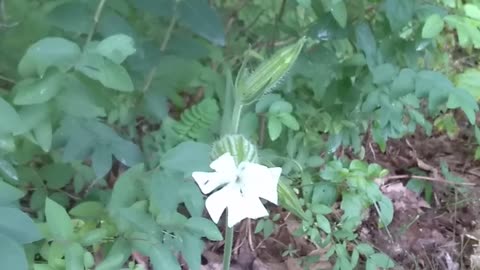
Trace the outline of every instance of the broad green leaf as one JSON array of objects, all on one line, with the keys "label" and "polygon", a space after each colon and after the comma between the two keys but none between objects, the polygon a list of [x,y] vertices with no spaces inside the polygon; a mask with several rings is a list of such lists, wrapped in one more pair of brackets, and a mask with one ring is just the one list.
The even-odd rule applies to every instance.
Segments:
[{"label": "broad green leaf", "polygon": [[369,261],[373,262],[372,263],[378,267],[385,268],[383,269],[393,268],[395,265],[394,261],[388,256],[386,254],[382,253],[376,253],[369,256]]},{"label": "broad green leaf", "polygon": [[284,125],[290,129],[294,130],[296,131],[300,129],[299,123],[298,122],[294,116],[288,113],[281,113],[277,115],[277,117],[282,123]]},{"label": "broad green leaf", "polygon": [[283,100],[279,100],[272,103],[272,104],[269,108],[269,113],[272,114],[286,113],[290,113],[293,111],[293,107],[292,104]]},{"label": "broad green leaf", "polygon": [[279,181],[278,190],[278,197],[280,205],[296,215],[298,217],[304,219],[306,218],[306,214],[303,209],[302,207],[302,203],[299,198],[299,197],[295,192],[291,186],[286,183],[284,183],[286,182],[281,180]]},{"label": "broad green leaf", "polygon": [[198,237],[187,233],[183,233],[181,237],[182,237],[182,246],[181,250],[183,258],[185,259],[188,265],[189,269],[201,269],[201,265],[202,251],[204,248],[204,241]]},{"label": "broad green leaf", "polygon": [[24,125],[25,131],[29,131],[45,122],[50,120],[50,110],[51,108],[48,103],[42,103],[44,104],[39,104],[26,106],[22,106],[19,113],[21,120]]},{"label": "broad green leaf", "polygon": [[22,122],[20,117],[12,106],[8,103],[1,97],[0,98],[0,134],[10,132],[17,134],[22,131]]},{"label": "broad green leaf", "polygon": [[363,205],[363,201],[361,195],[360,195],[353,193],[348,192],[344,192],[342,195],[341,209],[344,210],[344,217],[347,218],[359,218],[361,215],[364,208]]},{"label": "broad green leaf", "polygon": [[111,146],[111,151],[117,160],[126,166],[132,167],[133,166],[143,162],[143,154],[138,146],[130,141],[119,138]]},{"label": "broad green leaf", "polygon": [[83,234],[81,239],[80,241],[83,246],[91,246],[100,244],[101,242],[105,240],[105,238],[109,237],[109,230],[105,228],[97,228],[99,229],[94,229],[87,232]]},{"label": "broad green leaf", "polygon": [[94,12],[88,8],[87,4],[80,2],[67,2],[56,6],[48,15],[48,21],[54,26],[69,32],[72,32],[80,34],[88,34],[91,28],[93,21],[85,18],[93,18]]},{"label": "broad green leaf", "polygon": [[394,80],[391,87],[392,95],[395,99],[396,98],[402,97],[414,91],[415,89],[415,73],[416,72],[411,69],[402,69]]},{"label": "broad green leaf", "polygon": [[447,104],[447,108],[454,109],[458,108],[462,109],[470,123],[471,124],[475,124],[476,120],[476,114],[479,110],[478,105],[473,96],[465,90],[461,89],[457,89],[452,91],[450,95]]},{"label": "broad green leaf", "polygon": [[413,19],[415,8],[415,0],[404,0],[400,1],[394,0],[385,0],[385,10],[390,26],[393,31],[398,32]]},{"label": "broad green leaf", "polygon": [[14,180],[18,180],[18,177],[16,169],[13,166],[10,162],[4,159],[0,159],[0,172],[4,174],[6,176]]},{"label": "broad green leaf", "polygon": [[29,47],[26,53],[20,61],[18,68],[20,74],[24,77],[36,76],[37,75],[41,77],[43,76],[48,67],[58,67],[61,71],[65,71],[74,66],[81,54],[80,47],[76,44],[66,39],[58,37],[47,37],[35,43]]},{"label": "broad green leaf", "polygon": [[52,189],[58,189],[62,188],[68,184],[72,179],[74,175],[74,171],[70,165],[62,163],[51,163],[41,168],[38,173],[45,180],[48,187]]},{"label": "broad green leaf", "polygon": [[192,217],[186,222],[185,226],[191,233],[199,236],[200,237],[205,237],[210,240],[213,241],[219,241],[223,240],[223,237],[215,223],[214,224],[211,220],[200,217]]},{"label": "broad green leaf", "polygon": [[150,193],[150,199],[152,204],[166,217],[170,217],[175,214],[177,209],[180,202],[179,190],[182,184],[180,180],[182,175],[175,174],[168,171],[164,172],[160,171],[152,174],[151,186]]},{"label": "broad green leaf", "polygon": [[465,12],[465,16],[466,15],[471,18],[476,20],[480,20],[480,9],[478,5],[470,3],[467,3],[463,5],[463,8]]},{"label": "broad green leaf", "polygon": [[333,2],[329,8],[330,11],[333,16],[338,23],[342,28],[345,28],[347,23],[347,9],[346,5],[343,0],[338,0],[336,1],[331,1]]},{"label": "broad green leaf", "polygon": [[373,78],[373,82],[380,85],[383,84],[391,83],[398,73],[398,70],[394,65],[390,64],[383,64],[374,68],[372,72]]},{"label": "broad green leaf", "polygon": [[369,256],[375,253],[375,251],[369,244],[363,243],[361,243],[357,245],[356,248],[360,254],[364,255],[365,256]]},{"label": "broad green leaf", "polygon": [[376,58],[377,51],[377,47],[376,40],[369,25],[366,23],[359,23],[355,28],[356,41],[357,45],[364,53],[369,67],[372,68],[376,66],[378,60]]},{"label": "broad green leaf", "polygon": [[105,176],[110,170],[112,166],[112,153],[110,147],[106,145],[98,145],[95,149],[92,156],[92,166],[97,178],[101,178]]},{"label": "broad green leaf", "polygon": [[0,206],[10,204],[18,200],[24,196],[26,194],[20,190],[3,181],[0,180]]},{"label": "broad green leaf", "polygon": [[15,86],[14,90],[16,94],[14,100],[13,98],[13,103],[17,105],[28,105],[44,103],[55,97],[64,87],[64,81],[65,77],[62,73],[55,71],[47,72],[42,79],[34,80],[29,79],[19,83]]},{"label": "broad green leaf", "polygon": [[283,127],[281,120],[279,119],[275,116],[270,116],[268,119],[268,123],[267,127],[269,136],[272,141],[274,141],[280,137]]},{"label": "broad green leaf", "polygon": [[394,214],[394,207],[392,202],[389,198],[384,195],[382,195],[382,199],[378,202],[379,210],[380,210],[379,215],[379,223],[380,223],[382,227],[387,227],[392,222]]},{"label": "broad green leaf", "polygon": [[45,214],[49,230],[56,240],[71,240],[74,236],[74,231],[73,224],[70,218],[64,208],[54,201],[48,198],[47,197],[45,205]]},{"label": "broad green leaf", "polygon": [[331,232],[331,228],[330,221],[323,215],[316,215],[316,220],[318,227],[322,229],[325,233],[330,234]]},{"label": "broad green leaf", "polygon": [[457,74],[455,77],[455,82],[457,87],[460,88],[467,90],[468,92],[474,96],[476,100],[480,100],[480,71],[476,69],[468,69],[461,73]]},{"label": "broad green leaf", "polygon": [[39,230],[31,218],[20,210],[16,208],[6,207],[0,207],[0,217],[2,217],[0,220],[0,233],[7,236],[13,240],[21,244],[26,244],[34,242],[41,239],[42,237]]},{"label": "broad green leaf", "polygon": [[102,203],[95,201],[85,201],[87,202],[82,202],[78,204],[69,211],[70,215],[81,218],[99,218],[104,215],[105,211],[105,207]]},{"label": "broad green leaf", "polygon": [[3,134],[1,135],[0,136],[0,151],[2,151],[4,153],[11,153],[15,151],[16,150],[16,146],[14,137],[10,134]]},{"label": "broad green leaf", "polygon": [[197,171],[209,171],[209,164],[211,163],[210,154],[211,148],[208,144],[200,143],[192,141],[188,141],[182,143],[171,149],[166,152],[163,156],[161,160],[161,164],[165,169],[169,169],[177,171],[182,172],[186,175],[191,175],[192,172]]},{"label": "broad green leaf", "polygon": [[70,244],[69,244],[67,248],[66,247],[65,259],[66,265],[66,269],[71,270],[83,270],[85,269],[84,264],[84,250],[81,245],[75,242]]},{"label": "broad green leaf", "polygon": [[121,64],[128,57],[136,52],[134,45],[134,40],[130,37],[126,35],[122,34],[119,34],[108,37],[100,42],[97,46],[96,51],[100,54],[117,64]]},{"label": "broad green leaf", "polygon": [[101,55],[92,53],[85,53],[78,64],[74,67],[79,71],[90,78],[96,80],[100,82],[106,87],[114,89],[119,91],[130,92],[134,90],[134,86],[132,81],[128,73],[124,67],[108,59]]},{"label": "broad green leaf", "polygon": [[427,19],[422,29],[422,38],[430,39],[435,37],[439,34],[440,34],[444,27],[444,22],[440,15],[436,14],[431,14]]},{"label": "broad green leaf", "polygon": [[117,238],[114,243],[108,254],[103,261],[96,266],[95,270],[116,270],[121,269],[124,264],[128,259],[131,255],[131,248],[129,243],[126,239],[122,238]]},{"label": "broad green leaf", "polygon": [[0,234],[0,259],[2,263],[2,268],[12,270],[24,270],[28,269],[28,265],[25,253],[23,247],[17,242],[3,234]]},{"label": "broad green leaf", "polygon": [[153,265],[154,269],[164,270],[181,270],[180,266],[176,257],[163,243],[150,243],[149,241],[141,240],[133,240],[132,242],[134,249],[138,250],[142,254],[150,257],[152,265]]},{"label": "broad green leaf", "polygon": [[113,189],[108,208],[114,211],[120,208],[129,207],[135,202],[138,195],[139,195],[140,189],[139,183],[142,177],[146,177],[144,175],[145,173],[143,164],[140,164],[136,166],[131,168],[125,172],[118,178],[116,183]]},{"label": "broad green leaf", "polygon": [[52,126],[50,122],[49,121],[45,121],[33,129],[33,133],[38,144],[42,149],[45,152],[49,152],[51,148],[53,135],[52,132]]}]

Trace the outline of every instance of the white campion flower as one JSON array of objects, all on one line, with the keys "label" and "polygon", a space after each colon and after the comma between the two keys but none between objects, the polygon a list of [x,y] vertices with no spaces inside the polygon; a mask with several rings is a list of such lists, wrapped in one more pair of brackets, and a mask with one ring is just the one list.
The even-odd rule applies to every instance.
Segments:
[{"label": "white campion flower", "polygon": [[233,227],[237,223],[246,218],[256,219],[261,217],[268,216],[268,212],[260,200],[262,198],[276,204],[278,200],[277,187],[282,168],[269,168],[259,164],[246,161],[241,162],[237,167],[233,156],[228,151],[210,164],[210,166],[216,172],[194,172],[192,176],[204,194],[208,194],[220,187],[220,189],[209,196],[206,201],[206,207],[212,220],[217,224],[225,209],[228,209],[227,214],[227,223],[229,227]]}]

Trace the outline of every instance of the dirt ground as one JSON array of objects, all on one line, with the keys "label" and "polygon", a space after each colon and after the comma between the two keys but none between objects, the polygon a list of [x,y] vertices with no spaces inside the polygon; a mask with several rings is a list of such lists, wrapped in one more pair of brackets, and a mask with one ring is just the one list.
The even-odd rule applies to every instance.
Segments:
[{"label": "dirt ground", "polygon": [[[459,119],[460,131],[455,138],[450,138],[443,133],[438,132],[429,137],[419,131],[415,134],[406,138],[389,142],[384,154],[370,141],[365,141],[366,159],[370,162],[378,163],[390,171],[390,175],[378,182],[383,192],[393,200],[395,211],[393,222],[387,229],[378,229],[376,211],[371,211],[369,218],[364,221],[358,232],[361,240],[369,243],[395,260],[398,269],[460,270],[467,269],[480,269],[480,248],[476,249],[480,241],[480,227],[478,223],[480,215],[480,162],[474,161],[475,141],[471,128],[462,128],[463,119]],[[234,259],[232,269],[259,270],[267,269],[276,270],[296,270],[305,269],[299,266],[302,256],[315,254],[324,255],[327,250],[317,249],[302,238],[292,236],[299,224],[295,218],[282,212],[282,217],[273,235],[267,239],[253,236],[254,226],[253,221],[243,222],[237,231]],[[210,245],[204,255],[203,270],[213,270],[222,269],[221,263],[222,243],[215,245]],[[431,192],[427,190],[419,193],[412,191],[405,186],[412,177],[421,186],[426,184],[431,187]],[[332,264],[327,261],[321,261],[306,269],[332,269]],[[296,256],[281,256],[282,252],[290,247],[296,250]]]}]

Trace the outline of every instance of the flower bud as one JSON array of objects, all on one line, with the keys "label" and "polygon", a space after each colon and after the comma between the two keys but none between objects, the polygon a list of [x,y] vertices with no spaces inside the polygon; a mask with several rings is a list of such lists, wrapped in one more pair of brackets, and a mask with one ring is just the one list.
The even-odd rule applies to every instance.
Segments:
[{"label": "flower bud", "polygon": [[246,71],[242,70],[238,73],[240,77],[236,84],[237,98],[239,98],[243,104],[250,104],[266,93],[272,90],[281,80],[284,77],[294,64],[300,53],[307,38],[303,37],[296,43],[281,49],[277,52],[268,60],[264,62],[251,74],[246,76]]},{"label": "flower bud", "polygon": [[241,162],[246,161],[254,163],[258,162],[258,157],[257,150],[256,146],[243,136],[241,135],[227,135],[222,138],[214,143],[212,149],[211,156],[212,160],[216,160],[219,157],[228,152],[234,157],[236,165],[239,165]]}]

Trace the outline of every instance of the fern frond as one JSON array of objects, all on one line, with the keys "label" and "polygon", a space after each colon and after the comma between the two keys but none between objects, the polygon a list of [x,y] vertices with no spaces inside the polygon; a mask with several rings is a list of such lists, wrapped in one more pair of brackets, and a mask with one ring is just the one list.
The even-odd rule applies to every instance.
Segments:
[{"label": "fern frond", "polygon": [[219,108],[216,101],[211,98],[207,98],[182,113],[180,120],[175,123],[173,127],[173,131],[175,132],[179,139],[184,140],[192,139],[197,140],[205,137],[206,134],[211,134],[212,126],[215,126],[219,120],[220,117],[219,112]]}]

